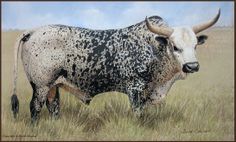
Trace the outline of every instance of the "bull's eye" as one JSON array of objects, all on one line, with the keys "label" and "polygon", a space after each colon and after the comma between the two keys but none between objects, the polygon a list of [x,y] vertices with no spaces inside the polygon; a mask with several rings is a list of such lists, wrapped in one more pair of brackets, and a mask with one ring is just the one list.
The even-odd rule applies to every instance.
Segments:
[{"label": "bull's eye", "polygon": [[178,49],[175,45],[174,47],[174,51],[178,51]]},{"label": "bull's eye", "polygon": [[180,52],[183,51],[175,46],[174,47],[174,51],[176,52]]}]

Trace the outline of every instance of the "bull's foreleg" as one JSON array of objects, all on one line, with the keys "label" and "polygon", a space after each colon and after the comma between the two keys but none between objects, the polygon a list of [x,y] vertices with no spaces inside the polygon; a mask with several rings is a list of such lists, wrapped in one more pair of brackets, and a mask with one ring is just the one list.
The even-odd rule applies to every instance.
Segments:
[{"label": "bull's foreleg", "polygon": [[33,90],[33,95],[32,99],[30,103],[31,121],[33,123],[34,123],[38,120],[40,111],[46,100],[49,89],[50,88],[46,86],[38,88],[34,83],[31,83]]},{"label": "bull's foreleg", "polygon": [[131,105],[132,110],[134,111],[137,116],[140,116],[142,114],[144,106],[146,101],[144,92],[145,88],[145,83],[144,83],[140,80],[137,80],[133,81],[129,84],[127,88],[127,92]]},{"label": "bull's foreleg", "polygon": [[59,117],[60,109],[60,99],[59,88],[55,86],[51,88],[47,96],[47,98],[46,105],[50,115],[51,115],[51,117],[57,118]]}]

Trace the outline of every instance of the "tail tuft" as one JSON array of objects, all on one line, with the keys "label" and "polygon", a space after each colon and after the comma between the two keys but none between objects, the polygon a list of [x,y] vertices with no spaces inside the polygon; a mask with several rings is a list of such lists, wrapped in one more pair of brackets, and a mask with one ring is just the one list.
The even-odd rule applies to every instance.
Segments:
[{"label": "tail tuft", "polygon": [[19,111],[19,101],[16,94],[13,94],[11,97],[11,101],[12,109],[14,117],[15,118],[16,118]]}]

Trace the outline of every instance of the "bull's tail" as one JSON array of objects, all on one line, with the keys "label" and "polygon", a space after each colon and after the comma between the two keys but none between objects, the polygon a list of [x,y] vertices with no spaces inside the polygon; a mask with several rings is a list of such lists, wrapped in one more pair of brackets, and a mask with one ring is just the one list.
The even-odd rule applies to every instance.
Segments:
[{"label": "bull's tail", "polygon": [[24,34],[20,36],[15,44],[14,51],[14,62],[13,79],[13,95],[11,97],[11,104],[14,117],[15,118],[16,118],[19,111],[19,102],[18,98],[16,94],[17,86],[17,80],[18,64],[18,56],[20,48],[23,42],[27,41],[29,39],[30,35],[29,31],[27,34]]}]

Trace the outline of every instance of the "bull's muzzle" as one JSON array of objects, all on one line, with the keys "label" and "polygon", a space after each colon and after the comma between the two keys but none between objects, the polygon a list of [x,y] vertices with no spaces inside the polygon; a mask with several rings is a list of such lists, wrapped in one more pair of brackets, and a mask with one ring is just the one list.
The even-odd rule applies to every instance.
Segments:
[{"label": "bull's muzzle", "polygon": [[197,62],[191,62],[184,64],[182,70],[183,72],[188,73],[193,73],[198,71],[199,69],[199,63]]}]

